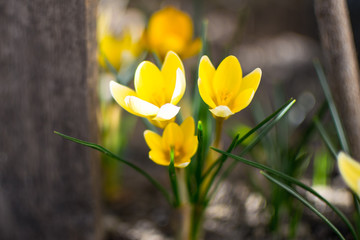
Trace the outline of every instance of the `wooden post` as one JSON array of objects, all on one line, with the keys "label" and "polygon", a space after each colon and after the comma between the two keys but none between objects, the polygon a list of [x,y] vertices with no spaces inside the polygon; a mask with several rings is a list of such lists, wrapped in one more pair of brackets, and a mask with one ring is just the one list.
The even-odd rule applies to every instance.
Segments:
[{"label": "wooden post", "polygon": [[95,118],[96,102],[95,89],[97,77],[96,52],[96,0],[16,0],[14,1],[1,1],[0,6],[0,117],[0,239],[9,240],[37,239],[62,240],[101,239],[102,235],[100,220],[100,198],[98,188],[98,156],[91,150],[63,139],[52,132],[55,130],[87,140],[96,141],[97,128]]},{"label": "wooden post", "polygon": [[360,101],[359,70],[353,36],[350,23],[346,0],[315,0],[315,7],[316,15],[320,32],[320,36],[324,54],[328,80],[347,136],[352,156],[360,161]]}]

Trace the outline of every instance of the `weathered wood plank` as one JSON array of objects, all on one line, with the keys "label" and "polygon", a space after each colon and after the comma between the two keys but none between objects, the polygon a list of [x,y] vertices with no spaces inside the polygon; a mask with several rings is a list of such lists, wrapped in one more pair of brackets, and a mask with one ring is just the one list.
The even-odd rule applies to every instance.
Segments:
[{"label": "weathered wood plank", "polygon": [[350,23],[346,0],[315,0],[315,8],[320,34],[321,41],[326,63],[327,76],[343,124],[349,143],[352,156],[360,161],[360,93],[359,70],[353,36]]},{"label": "weathered wood plank", "polygon": [[0,1],[0,97],[1,101],[0,108],[0,239],[62,239],[101,239],[101,227],[99,223],[100,204],[98,186],[98,160],[94,152],[79,145],[66,141],[53,133],[54,130],[96,142],[96,123],[95,118],[96,100],[95,95],[96,67],[96,47],[95,24],[96,0],[81,0],[77,1],[67,0],[14,0],[16,1]]}]

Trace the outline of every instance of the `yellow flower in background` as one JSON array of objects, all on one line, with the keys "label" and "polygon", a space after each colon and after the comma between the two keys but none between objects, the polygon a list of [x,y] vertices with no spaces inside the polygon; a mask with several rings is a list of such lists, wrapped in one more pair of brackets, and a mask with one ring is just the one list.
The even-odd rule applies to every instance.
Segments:
[{"label": "yellow flower in background", "polygon": [[242,70],[238,59],[234,56],[229,56],[221,62],[216,70],[207,56],[203,56],[200,61],[199,70],[198,86],[200,94],[203,100],[210,108],[211,112],[215,118],[226,119],[230,116],[240,111],[248,106],[252,100],[255,93],[259,85],[262,73],[260,68],[257,68],[243,78],[242,75]]},{"label": "yellow flower in background", "polygon": [[99,53],[99,63],[103,68],[107,69],[107,65],[105,59],[117,70],[124,66],[127,66],[137,59],[144,49],[144,42],[143,37],[145,26],[145,18],[138,10],[132,9],[126,9],[126,5],[120,2],[119,1],[120,6],[108,4],[103,6],[101,4],[99,7],[97,23],[97,34]]},{"label": "yellow flower in background", "polygon": [[129,112],[135,115],[148,118],[151,123],[163,129],[169,122],[173,120],[181,108],[176,105],[184,94],[186,85],[184,68],[181,60],[176,53],[170,51],[166,56],[161,71],[152,63],[148,61],[143,61],[136,70],[134,83],[135,87],[135,91],[123,85],[119,84],[114,81],[110,82],[110,90],[113,97],[119,105]]},{"label": "yellow flower in background", "polygon": [[345,182],[350,188],[352,190],[357,194],[360,195],[360,163],[355,160],[345,153],[344,152],[340,152],[337,157],[338,166],[340,173],[342,176]]},{"label": "yellow flower in background", "polygon": [[195,131],[195,126],[194,121],[192,117],[188,117],[180,126],[173,122],[168,124],[165,129],[162,136],[161,136],[154,132],[147,130],[144,133],[145,140],[150,149],[149,158],[157,164],[166,166],[170,166],[170,154],[172,148],[174,151],[174,166],[179,168],[183,168],[187,166],[190,162],[192,156],[196,153],[198,145],[198,141],[197,136],[194,135]]},{"label": "yellow flower in background", "polygon": [[189,15],[173,7],[165,7],[152,15],[149,21],[147,32],[146,32],[148,44],[149,49],[155,52],[162,58],[164,57],[167,52],[171,50],[176,52],[183,58],[191,57],[199,52],[201,47],[201,40],[198,38],[193,41],[193,24],[191,19]]}]

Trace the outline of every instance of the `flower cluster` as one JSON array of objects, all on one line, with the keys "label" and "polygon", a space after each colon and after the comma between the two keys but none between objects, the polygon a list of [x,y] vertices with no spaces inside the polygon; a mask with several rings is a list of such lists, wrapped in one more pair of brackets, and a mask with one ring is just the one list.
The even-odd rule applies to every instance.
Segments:
[{"label": "flower cluster", "polygon": [[[176,116],[180,110],[178,103],[184,95],[186,84],[184,66],[179,56],[174,51],[169,51],[166,55],[163,65],[160,71],[154,64],[148,61],[143,61],[136,70],[134,83],[135,91],[126,86],[120,84],[113,81],[110,84],[110,90],[113,97],[120,106],[130,113],[138,116],[147,118],[151,123],[160,128],[164,129],[162,137],[151,131],[147,130],[144,134],[147,143],[151,150],[149,154],[149,158],[159,165],[170,165],[170,150],[173,149],[175,154],[174,159],[174,163],[175,167],[186,167],[190,162],[191,157],[195,154],[198,143],[194,133],[195,129],[194,120],[190,117],[185,120],[179,127],[174,121]],[[200,94],[204,102],[210,107],[210,111],[216,119],[224,120],[243,109],[249,105],[258,87],[261,77],[261,70],[258,68],[243,78],[240,64],[235,56],[229,56],[222,61],[216,70],[207,56],[203,56],[200,61],[199,70],[198,86]]]}]

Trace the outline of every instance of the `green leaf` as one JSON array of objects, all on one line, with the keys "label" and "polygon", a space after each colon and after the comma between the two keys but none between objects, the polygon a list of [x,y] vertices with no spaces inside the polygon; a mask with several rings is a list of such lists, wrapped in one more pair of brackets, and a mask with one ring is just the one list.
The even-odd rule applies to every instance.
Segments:
[{"label": "green leaf", "polygon": [[337,152],[328,135],[325,129],[317,117],[314,117],[313,122],[314,120],[315,125],[317,128],[320,134],[326,145],[329,149],[334,158],[337,159]]},{"label": "green leaf", "polygon": [[329,105],[329,107],[337,132],[342,148],[345,152],[349,154],[349,149],[345,134],[342,126],[340,118],[333,99],[329,86],[327,82],[326,77],[319,61],[320,60],[314,60],[314,66],[315,68],[326,98]]},{"label": "green leaf", "polygon": [[213,151],[214,150],[222,154],[224,154],[231,158],[235,160],[256,168],[260,170],[268,172],[281,178],[287,181],[300,187],[309,192],[325,203],[327,205],[342,219],[349,228],[356,239],[358,239],[356,235],[355,231],[351,223],[339,209],[333,205],[317,192],[315,190],[299,181],[296,179],[281,172],[271,168],[265,165],[252,161],[246,159],[236,155],[222,151],[223,150],[213,148]]},{"label": "green leaf", "polygon": [[161,184],[153,178],[146,172],[139,167],[132,163],[119,157],[105,148],[97,144],[81,140],[61,133],[56,131],[54,131],[54,133],[66,139],[85,146],[92,148],[101,152],[109,156],[110,157],[115,159],[129,166],[142,175],[152,183],[165,197],[170,204],[172,204],[170,198],[169,194]]},{"label": "green leaf", "polygon": [[180,204],[179,190],[178,187],[177,180],[174,163],[175,157],[174,148],[171,148],[170,155],[170,164],[168,168],[169,172],[169,176],[173,192],[174,196],[174,204],[173,202],[174,207],[178,207]]},{"label": "green leaf", "polygon": [[346,240],[337,228],[320,212],[314,207],[304,198],[293,189],[288,186],[285,184],[272,177],[268,174],[264,172],[261,172],[262,176],[263,175],[269,180],[275,184],[279,186],[285,190],[296,198],[312,211],[317,215],[332,228],[335,233],[343,240]]}]

